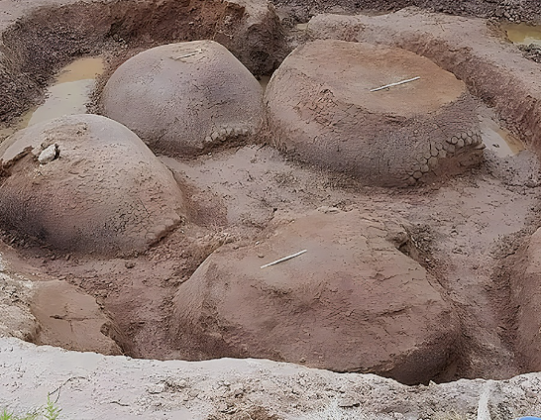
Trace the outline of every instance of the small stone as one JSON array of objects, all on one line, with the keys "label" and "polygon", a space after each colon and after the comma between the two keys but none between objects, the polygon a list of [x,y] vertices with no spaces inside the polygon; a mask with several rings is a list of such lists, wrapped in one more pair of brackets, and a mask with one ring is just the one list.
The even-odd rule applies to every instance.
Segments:
[{"label": "small stone", "polygon": [[258,258],[264,258],[264,254],[257,254]]},{"label": "small stone", "polygon": [[440,150],[439,154],[438,155],[439,158],[446,158],[447,154],[446,150]]},{"label": "small stone", "polygon": [[434,146],[431,150],[431,153],[432,157],[436,157],[438,155],[438,151]]},{"label": "small stone", "polygon": [[463,139],[460,139],[457,144],[457,147],[460,148],[464,147],[465,143]]},{"label": "small stone", "polygon": [[56,144],[52,144],[43,150],[40,154],[38,158],[39,163],[43,165],[44,165],[54,160],[58,157],[59,152],[58,147]]},{"label": "small stone", "polygon": [[430,172],[429,171],[429,166],[427,165],[423,165],[421,168],[421,172],[424,173]]},{"label": "small stone", "polygon": [[466,140],[467,136],[467,134],[466,133],[462,133],[461,136],[463,140]]},{"label": "small stone", "polygon": [[150,385],[147,389],[147,391],[151,394],[157,394],[161,393],[165,391],[165,384],[163,383],[158,383],[160,384],[156,384]]},{"label": "small stone", "polygon": [[317,209],[318,211],[326,214],[331,213],[337,213],[341,210],[339,208],[326,206],[322,206]]},{"label": "small stone", "polygon": [[418,171],[414,173],[413,176],[416,179],[420,179],[422,177],[422,173]]},{"label": "small stone", "polygon": [[452,137],[451,142],[453,144],[457,144],[458,140],[458,138],[456,137]]},{"label": "small stone", "polygon": [[454,153],[456,148],[455,147],[454,145],[449,145],[448,149],[447,147],[447,152],[451,154],[453,154]]},{"label": "small stone", "polygon": [[353,407],[357,407],[360,405],[360,401],[358,399],[351,396],[346,396],[339,402],[338,406],[344,408]]},{"label": "small stone", "polygon": [[131,269],[135,267],[135,262],[131,261],[127,261],[125,262],[125,266],[127,269]]}]

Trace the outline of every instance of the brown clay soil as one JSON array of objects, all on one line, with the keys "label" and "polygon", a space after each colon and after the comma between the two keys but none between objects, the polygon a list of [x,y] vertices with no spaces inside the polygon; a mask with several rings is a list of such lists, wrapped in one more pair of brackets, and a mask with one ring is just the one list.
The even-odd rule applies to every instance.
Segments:
[{"label": "brown clay soil", "polygon": [[[100,311],[87,301],[79,303],[86,309],[84,333],[71,336],[79,343],[62,343],[67,347],[80,349],[91,336],[100,340],[103,334],[112,337],[118,346],[99,350],[112,355],[120,351],[132,357],[162,359],[177,357],[178,337],[171,334],[170,326],[175,292],[213,251],[224,244],[251,246],[273,219],[289,214],[304,214],[319,208],[336,208],[342,211],[357,210],[366,215],[375,214],[382,218],[399,216],[412,224],[409,254],[422,264],[437,281],[432,284],[459,315],[462,334],[459,361],[443,379],[448,380],[464,377],[507,378],[530,368],[515,358],[510,328],[514,314],[507,306],[509,294],[501,258],[514,254],[539,221],[539,201],[538,162],[532,150],[513,156],[499,157],[493,149],[486,150],[486,163],[460,176],[408,189],[387,189],[363,186],[353,179],[295,163],[262,141],[258,144],[211,152],[188,161],[166,157],[159,158],[172,172],[189,199],[187,222],[148,251],[130,258],[97,258],[92,256],[61,253],[4,238],[11,243],[3,245],[9,270],[41,281],[59,278],[74,297],[72,302],[82,299],[74,287],[95,298]],[[25,108],[39,93],[53,69],[73,55],[105,51],[112,56],[129,56],[137,49],[162,43],[182,35],[145,40],[151,21],[145,23],[146,10],[137,19],[114,26],[107,23],[104,28],[130,28],[128,32],[117,31],[111,38],[116,44],[111,47],[88,36],[89,30],[78,33],[80,43],[63,44],[63,37],[58,43],[58,62],[43,53],[36,24],[52,17],[51,13],[42,10],[43,17],[13,28],[3,41],[12,47],[22,40],[21,33],[30,33],[20,51],[25,56],[37,55],[34,66],[20,71],[29,61],[14,59],[12,63],[20,77],[9,88],[9,93],[24,92],[17,100],[11,98],[0,107],[0,118],[7,120]],[[354,5],[355,10],[369,9],[388,12],[411,4],[454,14],[487,17],[504,15],[534,21],[540,17],[537,2],[504,2],[472,1],[360,1]],[[44,294],[34,302],[34,315],[46,326],[35,342],[57,344],[66,338],[64,323],[56,329],[51,320],[76,319],[65,305],[61,312],[49,309],[50,295]],[[304,20],[317,11],[351,11],[351,3],[295,2],[276,3],[280,13],[295,21]],[[91,5],[79,5],[66,9],[65,14],[77,19],[86,16],[97,18]],[[252,72],[266,74],[277,64],[269,58],[255,62]],[[17,7],[12,1],[0,4],[1,11],[12,13]],[[493,110],[481,105],[480,113],[497,120]],[[137,40],[129,52],[125,40],[130,37]],[[91,321],[106,316],[111,320],[99,325]],[[115,13],[126,15],[127,11],[116,5]],[[56,282],[49,293],[61,293]],[[32,72],[40,76],[31,80],[25,75]],[[69,322],[69,328],[78,328],[76,322]],[[491,83],[497,86],[501,81],[495,77]],[[209,32],[201,31],[200,37],[209,36]],[[170,11],[160,11],[159,16],[168,15]],[[211,20],[224,10],[216,10]]]}]

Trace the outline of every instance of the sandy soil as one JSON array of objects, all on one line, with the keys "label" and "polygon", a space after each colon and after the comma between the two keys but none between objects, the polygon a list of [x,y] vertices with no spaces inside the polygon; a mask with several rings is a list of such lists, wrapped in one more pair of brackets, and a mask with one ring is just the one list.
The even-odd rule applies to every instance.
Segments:
[{"label": "sandy soil", "polygon": [[107,419],[130,420],[134,418],[184,420],[324,420],[332,419],[353,420],[398,420],[421,419],[438,420],[461,419],[485,419],[506,420],[537,413],[541,408],[540,392],[541,374],[524,375],[505,381],[464,380],[451,383],[408,386],[375,375],[341,374],[296,365],[251,359],[245,360],[225,359],[201,362],[137,360],[123,357],[107,357],[99,354],[70,352],[50,347],[38,347],[12,339],[0,339],[0,356],[4,375],[0,375],[0,404],[20,413],[42,404],[48,393],[52,393],[65,418],[83,420]]}]

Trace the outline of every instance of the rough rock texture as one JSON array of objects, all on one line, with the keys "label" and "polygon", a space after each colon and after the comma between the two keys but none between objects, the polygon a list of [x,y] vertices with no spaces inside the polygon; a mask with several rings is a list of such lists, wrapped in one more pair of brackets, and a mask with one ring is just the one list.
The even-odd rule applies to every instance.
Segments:
[{"label": "rough rock texture", "polygon": [[541,229],[538,229],[530,239],[525,249],[514,258],[509,259],[512,263],[508,265],[509,275],[509,281],[510,305],[515,315],[511,325],[512,330],[508,332],[513,334],[515,339],[515,349],[519,355],[519,359],[528,371],[541,371],[541,354],[539,350],[541,345]]},{"label": "rough rock texture", "polygon": [[374,375],[340,374],[293,365],[262,360],[238,360],[226,359],[203,362],[137,360],[118,356],[114,357],[88,353],[77,353],[49,347],[38,347],[13,339],[0,339],[0,355],[2,374],[0,378],[0,406],[21,413],[44,403],[49,392],[63,410],[62,415],[67,419],[87,420],[106,419],[131,420],[135,418],[187,420],[237,420],[246,419],[269,420],[273,419],[296,420],[360,419],[373,420],[422,419],[440,420],[453,419],[506,420],[539,413],[541,409],[539,394],[541,387],[541,374],[522,375],[505,381],[463,380],[456,382],[436,385],[408,387]]},{"label": "rough rock texture", "polygon": [[[77,115],[57,119],[30,127],[15,134],[0,146],[0,162],[6,169],[7,174],[0,184],[0,226],[6,231],[25,236],[62,250],[105,253],[131,253],[144,250],[162,237],[179,223],[183,199],[179,188],[171,174],[157,159],[141,140],[125,127],[109,119],[94,115]],[[44,165],[37,163],[37,157],[54,143],[59,153],[55,159]]]},{"label": "rough rock texture", "polygon": [[38,324],[29,307],[29,302],[35,293],[33,282],[15,279],[5,273],[0,259],[0,337],[14,337],[28,341],[33,341],[37,335],[39,329]]},{"label": "rough rock texture", "polygon": [[[476,103],[466,90],[465,84],[430,61],[405,50],[378,47],[373,45],[328,40],[312,42],[298,48],[289,55],[271,79],[265,97],[269,112],[269,124],[278,148],[294,155],[303,161],[320,166],[353,174],[366,183],[388,186],[414,185],[419,179],[463,171],[467,166],[481,162],[483,147],[475,111]],[[415,77],[421,79],[385,90],[371,92],[370,89],[409,79]]]},{"label": "rough rock texture", "polygon": [[149,47],[167,43],[203,39],[212,39],[224,45],[255,74],[268,74],[277,66],[284,53],[284,41],[278,18],[272,5],[264,0],[209,0],[205,1],[191,0],[182,1],[170,0],[158,2],[153,0],[125,1],[108,0],[83,2],[76,0],[5,0],[0,3],[0,32],[2,36],[2,50],[0,54],[0,122],[6,121],[24,111],[42,90],[47,79],[58,68],[75,57],[87,54],[99,54],[106,50],[112,50]]},{"label": "rough rock texture", "polygon": [[[345,213],[318,213],[280,225],[274,233],[255,247],[251,246],[236,250],[231,246],[221,248],[206,260],[186,283],[180,286],[176,295],[174,321],[182,358],[213,358],[227,356],[269,358],[339,371],[374,372],[408,383],[427,381],[444,372],[455,359],[460,333],[454,313],[430,283],[436,281],[417,263],[396,248],[407,241],[407,233],[396,223],[385,223],[353,211]],[[261,270],[263,264],[302,250],[307,248],[307,253],[287,262]]]},{"label": "rough rock texture", "polygon": [[252,135],[258,132],[263,122],[262,88],[253,75],[224,46],[212,41],[197,41],[186,43],[172,44],[151,49],[136,55],[120,66],[107,82],[102,95],[103,112],[107,116],[125,125],[141,137],[153,150],[169,155],[193,155],[224,142]]}]

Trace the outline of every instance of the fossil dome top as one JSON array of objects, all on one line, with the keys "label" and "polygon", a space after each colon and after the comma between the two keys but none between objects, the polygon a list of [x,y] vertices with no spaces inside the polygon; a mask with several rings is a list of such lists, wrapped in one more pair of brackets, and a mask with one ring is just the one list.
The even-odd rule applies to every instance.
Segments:
[{"label": "fossil dome top", "polygon": [[[362,43],[355,43],[325,40],[306,44],[288,57],[288,68],[293,69],[304,76],[317,82],[324,81],[336,96],[353,105],[361,106],[370,111],[381,113],[388,113],[409,118],[419,112],[433,112],[448,103],[453,102],[466,92],[466,85],[453,74],[445,70],[426,58],[400,48],[388,48]],[[394,83],[412,79],[418,77],[420,79],[378,91],[370,90]],[[328,61],[321,58],[326,56]],[[330,60],[332,66],[327,65]]]},{"label": "fossil dome top", "polygon": [[258,132],[263,121],[262,88],[253,75],[223,46],[213,41],[206,40],[165,45],[142,52],[123,63],[114,73],[106,84],[102,97],[103,110],[105,115],[125,125],[136,133],[154,150],[167,155],[194,155],[223,142],[241,139]]}]

